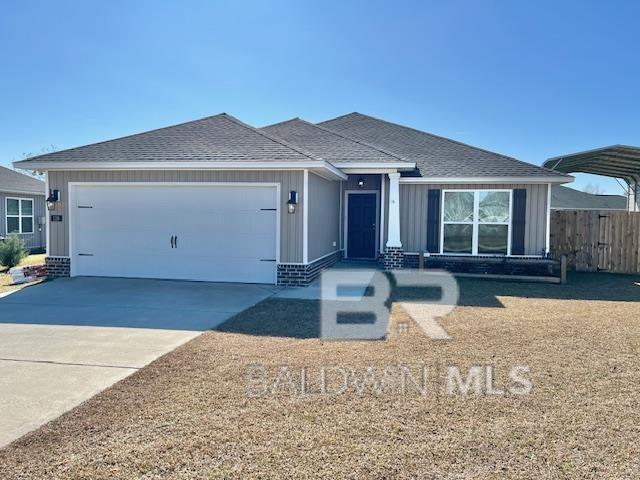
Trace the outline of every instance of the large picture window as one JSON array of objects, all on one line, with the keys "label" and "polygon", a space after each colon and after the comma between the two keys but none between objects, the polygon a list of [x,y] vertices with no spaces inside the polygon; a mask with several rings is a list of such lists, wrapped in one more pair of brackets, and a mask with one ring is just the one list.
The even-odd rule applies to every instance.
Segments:
[{"label": "large picture window", "polygon": [[506,255],[510,252],[511,190],[444,190],[443,195],[441,252],[451,254],[465,254]]},{"label": "large picture window", "polygon": [[33,199],[28,199],[6,197],[6,230],[7,234],[29,234],[34,232]]}]

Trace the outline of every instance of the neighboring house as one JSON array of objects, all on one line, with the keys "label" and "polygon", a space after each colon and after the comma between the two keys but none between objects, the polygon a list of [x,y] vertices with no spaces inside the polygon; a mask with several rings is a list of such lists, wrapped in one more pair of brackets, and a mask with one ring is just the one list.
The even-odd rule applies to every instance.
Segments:
[{"label": "neighboring house", "polygon": [[344,255],[350,259],[381,259],[386,268],[417,265],[418,253],[428,251],[432,258],[542,258],[549,250],[550,185],[571,182],[572,177],[454,141],[353,112],[317,125],[296,119],[257,130],[226,114],[15,162],[21,168],[47,172],[48,188],[59,191],[60,199],[51,216],[48,267],[50,275],[91,275],[304,285]]},{"label": "neighboring house", "polygon": [[580,191],[567,187],[556,185],[552,189],[552,195],[551,206],[552,210],[617,210],[628,211],[628,198],[622,195],[600,195],[592,194]]},{"label": "neighboring house", "polygon": [[27,247],[33,251],[44,250],[46,242],[46,233],[45,220],[46,216],[45,199],[45,182],[7,168],[0,166],[0,238],[4,238],[9,234],[17,234],[24,240]]}]

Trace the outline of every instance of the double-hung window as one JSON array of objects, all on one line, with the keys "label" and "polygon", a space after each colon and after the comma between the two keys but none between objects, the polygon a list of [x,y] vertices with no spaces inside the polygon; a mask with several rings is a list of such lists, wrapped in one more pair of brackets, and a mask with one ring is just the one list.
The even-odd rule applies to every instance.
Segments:
[{"label": "double-hung window", "polygon": [[499,255],[510,255],[511,207],[511,190],[506,190],[443,190],[441,252],[448,254]]},{"label": "double-hung window", "polygon": [[7,197],[6,200],[5,210],[6,214],[6,230],[7,234],[29,234],[34,232],[33,199],[28,199]]}]

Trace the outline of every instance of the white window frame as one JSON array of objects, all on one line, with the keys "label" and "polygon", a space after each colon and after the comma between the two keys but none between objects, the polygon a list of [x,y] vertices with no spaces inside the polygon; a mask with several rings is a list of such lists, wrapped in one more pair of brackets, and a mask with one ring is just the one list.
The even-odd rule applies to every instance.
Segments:
[{"label": "white window frame", "polygon": [[[507,225],[507,251],[506,256],[511,256],[511,237],[513,217],[513,189],[489,189],[482,188],[478,189],[444,189],[441,194],[440,231],[440,254],[459,256],[489,256],[502,257],[506,254],[486,253],[478,253],[479,225]],[[504,192],[509,193],[509,222],[479,222],[479,212],[480,192]],[[468,222],[456,221],[445,221],[444,217],[445,199],[446,192],[456,192],[473,193],[474,197],[473,214],[473,220]],[[463,224],[472,225],[472,253],[458,253],[444,252],[444,226],[447,224]]]},{"label": "white window frame", "polygon": [[[34,210],[35,204],[34,199],[30,198],[14,197],[5,197],[5,231],[7,235],[11,234],[9,231],[8,222],[9,218],[18,218],[19,224],[19,232],[13,232],[13,234],[25,235],[29,235],[34,234],[35,230],[34,217]],[[18,210],[18,215],[9,214],[8,207],[8,200],[17,200],[19,209]],[[27,201],[31,202],[31,215],[24,215],[22,212],[22,201]],[[23,232],[23,218],[31,218],[32,232]]]}]

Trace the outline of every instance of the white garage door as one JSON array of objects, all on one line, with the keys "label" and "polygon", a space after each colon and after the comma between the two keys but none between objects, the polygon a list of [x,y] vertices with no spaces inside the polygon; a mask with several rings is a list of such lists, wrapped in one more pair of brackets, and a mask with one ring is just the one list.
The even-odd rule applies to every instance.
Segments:
[{"label": "white garage door", "polygon": [[72,259],[72,275],[171,279],[272,284],[276,282],[277,202],[276,186],[185,185],[169,186],[135,184],[123,186],[105,185],[71,185],[72,229],[70,243]]}]

